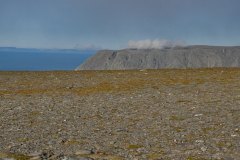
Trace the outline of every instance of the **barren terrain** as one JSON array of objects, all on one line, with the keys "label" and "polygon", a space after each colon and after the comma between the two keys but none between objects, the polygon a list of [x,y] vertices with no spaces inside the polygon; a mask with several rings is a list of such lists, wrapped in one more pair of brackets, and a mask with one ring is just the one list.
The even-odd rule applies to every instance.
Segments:
[{"label": "barren terrain", "polygon": [[83,71],[61,72],[0,72],[0,159],[17,159],[21,160],[34,159],[59,159],[72,160],[105,159],[109,160],[132,159],[156,159],[208,160],[240,160],[240,69],[220,69],[186,69],[118,71]]}]

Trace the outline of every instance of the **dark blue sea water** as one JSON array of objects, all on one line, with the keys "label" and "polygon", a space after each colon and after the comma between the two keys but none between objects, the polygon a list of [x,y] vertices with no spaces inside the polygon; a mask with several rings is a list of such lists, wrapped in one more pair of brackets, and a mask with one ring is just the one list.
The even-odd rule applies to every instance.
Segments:
[{"label": "dark blue sea water", "polygon": [[61,70],[73,70],[89,57],[96,53],[96,51],[94,50],[50,50],[30,49],[26,49],[6,48],[0,48],[0,71],[40,71]]}]

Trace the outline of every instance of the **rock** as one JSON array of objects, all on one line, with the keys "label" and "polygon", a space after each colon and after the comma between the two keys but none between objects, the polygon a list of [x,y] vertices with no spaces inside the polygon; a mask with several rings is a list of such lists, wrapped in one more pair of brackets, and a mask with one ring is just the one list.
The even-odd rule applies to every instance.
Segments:
[{"label": "rock", "polygon": [[93,151],[91,150],[80,150],[75,153],[77,155],[88,155],[93,153]]},{"label": "rock", "polygon": [[30,160],[40,160],[41,158],[41,154],[43,153],[39,152],[35,152],[28,155],[30,158],[31,156]]},{"label": "rock", "polygon": [[65,157],[61,160],[94,160],[94,159],[87,157],[82,157],[72,156],[70,157]]},{"label": "rock", "polygon": [[204,141],[202,140],[197,140],[194,142],[199,143],[204,143]]},{"label": "rock", "polygon": [[27,155],[31,157],[39,156],[43,153],[39,152],[34,152],[29,154]]},{"label": "rock", "polygon": [[194,117],[198,117],[203,116],[203,114],[195,114]]},{"label": "rock", "polygon": [[217,153],[213,155],[212,158],[219,160],[222,159],[223,154],[221,153]]},{"label": "rock", "polygon": [[35,157],[31,157],[30,160],[41,160],[41,157],[39,156],[33,156]]},{"label": "rock", "polygon": [[54,155],[53,151],[45,151],[41,153],[40,158],[43,159],[48,159],[53,157]]},{"label": "rock", "polygon": [[234,158],[230,157],[226,156],[228,157],[224,157],[224,160],[234,160]]},{"label": "rock", "polygon": [[207,147],[203,146],[205,147],[201,147],[201,151],[203,151],[203,152],[207,151]]}]

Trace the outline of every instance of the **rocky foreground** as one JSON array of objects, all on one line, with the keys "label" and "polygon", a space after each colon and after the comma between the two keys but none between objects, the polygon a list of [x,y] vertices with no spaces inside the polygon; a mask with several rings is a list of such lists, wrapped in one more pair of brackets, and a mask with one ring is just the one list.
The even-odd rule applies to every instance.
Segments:
[{"label": "rocky foreground", "polygon": [[93,159],[112,160],[131,159],[135,160],[142,159],[159,159],[207,160],[240,160],[240,69],[221,69],[169,70],[146,70],[124,71],[91,71],[69,72],[0,72],[0,159],[5,160],[51,159],[78,160],[89,160]]}]

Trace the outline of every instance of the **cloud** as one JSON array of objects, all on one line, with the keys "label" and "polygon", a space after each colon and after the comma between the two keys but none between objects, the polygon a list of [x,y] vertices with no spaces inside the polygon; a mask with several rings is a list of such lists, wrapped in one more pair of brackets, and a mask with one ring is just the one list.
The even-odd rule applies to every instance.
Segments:
[{"label": "cloud", "polygon": [[130,40],[128,43],[128,48],[143,49],[158,49],[171,48],[179,46],[186,46],[185,42],[181,41],[173,41],[162,39],[157,39],[153,40],[147,39],[146,40],[142,40],[136,41]]}]

